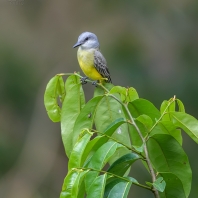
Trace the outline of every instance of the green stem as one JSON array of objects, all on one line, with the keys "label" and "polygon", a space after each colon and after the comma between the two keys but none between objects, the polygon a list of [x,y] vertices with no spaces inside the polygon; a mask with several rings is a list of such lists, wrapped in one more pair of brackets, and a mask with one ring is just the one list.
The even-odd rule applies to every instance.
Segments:
[{"label": "green stem", "polygon": [[58,76],[73,75],[75,73],[61,73],[59,74],[55,74]]},{"label": "green stem", "polygon": [[106,171],[94,169],[92,168],[74,168],[77,169],[86,170],[95,171],[101,173],[107,174],[111,176],[116,177],[127,182],[131,182],[135,185],[149,190],[153,191],[152,188],[138,183],[134,182],[131,181],[126,178],[122,177]]}]

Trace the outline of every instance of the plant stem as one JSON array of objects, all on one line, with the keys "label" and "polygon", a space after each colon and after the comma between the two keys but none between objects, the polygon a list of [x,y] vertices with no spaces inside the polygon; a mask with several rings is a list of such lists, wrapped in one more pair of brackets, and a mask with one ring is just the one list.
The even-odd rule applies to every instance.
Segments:
[{"label": "plant stem", "polygon": [[55,74],[58,76],[64,76],[69,75],[73,75],[75,73],[61,73],[59,74]]},{"label": "plant stem", "polygon": [[126,178],[122,177],[106,171],[94,169],[92,168],[86,168],[80,167],[82,168],[74,168],[76,169],[80,170],[78,169],[87,170],[94,171],[110,175],[111,176],[116,177],[127,182],[131,182],[135,185],[149,190],[152,191],[154,190],[150,187],[146,186],[145,185],[134,182],[131,181]]}]

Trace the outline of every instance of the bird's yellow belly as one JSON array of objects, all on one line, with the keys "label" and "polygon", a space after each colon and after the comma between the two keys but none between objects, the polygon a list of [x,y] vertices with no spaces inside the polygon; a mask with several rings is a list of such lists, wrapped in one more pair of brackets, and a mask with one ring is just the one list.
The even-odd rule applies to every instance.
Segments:
[{"label": "bird's yellow belly", "polygon": [[94,63],[94,51],[90,50],[80,50],[79,48],[77,56],[79,64],[82,70],[86,76],[93,80],[99,80],[103,78],[100,74],[95,68]]}]

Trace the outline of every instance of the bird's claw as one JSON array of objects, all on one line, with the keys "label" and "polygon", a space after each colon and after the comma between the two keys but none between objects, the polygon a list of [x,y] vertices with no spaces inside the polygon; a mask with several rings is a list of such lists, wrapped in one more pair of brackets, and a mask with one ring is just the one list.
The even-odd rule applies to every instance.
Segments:
[{"label": "bird's claw", "polygon": [[83,77],[81,78],[80,79],[82,85],[83,85],[87,83],[87,81],[85,81],[89,78],[87,77]]},{"label": "bird's claw", "polygon": [[96,87],[97,87],[97,81],[93,81],[92,84],[93,85]]}]

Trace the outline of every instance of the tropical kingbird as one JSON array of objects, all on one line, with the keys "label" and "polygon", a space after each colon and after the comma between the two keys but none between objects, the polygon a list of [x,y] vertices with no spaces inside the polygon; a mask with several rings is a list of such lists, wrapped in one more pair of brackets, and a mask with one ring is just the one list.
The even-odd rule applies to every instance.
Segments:
[{"label": "tropical kingbird", "polygon": [[104,80],[104,81],[112,83],[109,71],[107,67],[107,64],[105,59],[99,49],[99,42],[96,35],[90,32],[83,32],[78,38],[78,39],[77,43],[73,46],[73,48],[78,47],[77,56],[79,64],[82,70],[86,76],[93,80],[99,80],[100,82]]}]

